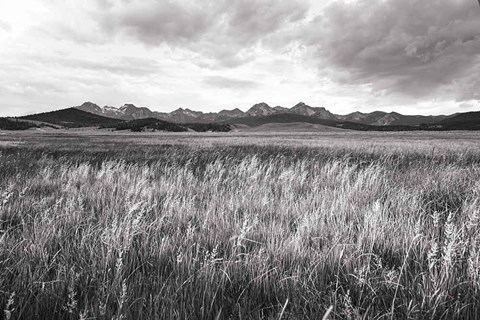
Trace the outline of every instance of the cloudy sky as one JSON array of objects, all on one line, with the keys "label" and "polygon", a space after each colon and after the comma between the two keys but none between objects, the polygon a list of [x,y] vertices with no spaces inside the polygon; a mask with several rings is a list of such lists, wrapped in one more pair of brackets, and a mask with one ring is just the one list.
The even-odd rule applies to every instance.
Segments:
[{"label": "cloudy sky", "polygon": [[171,0],[0,0],[0,115],[19,115],[79,105],[86,100],[102,105],[120,106],[128,102],[160,111],[171,111],[181,106],[202,111],[213,111],[238,107],[244,110],[258,102],[289,107],[300,101],[316,106],[323,106],[335,113],[347,113],[353,111],[394,110],[409,114],[433,114],[480,110],[480,7],[477,0],[343,0],[336,1],[302,0]]}]

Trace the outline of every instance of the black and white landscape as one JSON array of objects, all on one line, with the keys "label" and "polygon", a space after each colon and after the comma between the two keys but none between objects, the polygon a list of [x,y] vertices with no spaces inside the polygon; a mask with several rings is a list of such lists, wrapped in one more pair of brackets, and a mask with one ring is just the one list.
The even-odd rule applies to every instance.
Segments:
[{"label": "black and white landscape", "polygon": [[0,319],[325,319],[479,319],[480,303],[480,5],[475,0],[215,0],[209,1],[171,0],[0,0]]}]

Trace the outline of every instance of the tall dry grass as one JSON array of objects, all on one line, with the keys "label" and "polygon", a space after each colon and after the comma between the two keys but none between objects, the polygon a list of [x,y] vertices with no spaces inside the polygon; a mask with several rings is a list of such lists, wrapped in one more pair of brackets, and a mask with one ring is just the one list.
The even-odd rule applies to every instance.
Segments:
[{"label": "tall dry grass", "polygon": [[391,319],[475,319],[480,308],[480,212],[480,155],[449,152],[435,154],[404,151],[386,156],[380,152],[272,147],[222,147],[205,150],[172,146],[100,151],[9,148],[2,149],[0,155],[0,303],[3,319],[323,319]]}]

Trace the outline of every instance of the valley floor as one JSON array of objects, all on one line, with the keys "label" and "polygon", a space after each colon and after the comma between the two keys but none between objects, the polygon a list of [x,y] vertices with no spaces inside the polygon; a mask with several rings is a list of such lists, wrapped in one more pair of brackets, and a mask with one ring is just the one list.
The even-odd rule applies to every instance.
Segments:
[{"label": "valley floor", "polygon": [[480,305],[480,134],[476,132],[298,132],[162,133],[140,134],[92,130],[32,131],[0,133],[0,309],[6,319],[477,319]]},{"label": "valley floor", "polygon": [[399,152],[431,152],[437,150],[474,151],[480,152],[480,131],[417,131],[383,132],[340,130],[314,131],[288,131],[288,127],[275,131],[240,130],[224,133],[168,132],[135,133],[127,131],[100,130],[92,128],[72,129],[40,129],[21,131],[0,131],[0,145],[19,145],[37,147],[61,146],[66,147],[71,144],[73,148],[84,145],[89,147],[98,148],[103,145],[166,145],[164,144],[202,147],[252,145],[279,146],[292,147],[346,149],[370,152],[375,149],[390,153]]}]

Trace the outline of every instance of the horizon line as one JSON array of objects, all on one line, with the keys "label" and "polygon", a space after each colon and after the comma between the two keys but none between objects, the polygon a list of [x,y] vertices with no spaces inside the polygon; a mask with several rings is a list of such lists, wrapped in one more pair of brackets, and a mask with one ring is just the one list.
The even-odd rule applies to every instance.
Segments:
[{"label": "horizon line", "polygon": [[32,113],[26,113],[22,115],[0,116],[1,117],[10,117],[14,118],[29,115],[52,112],[64,109],[77,108],[86,103],[91,103],[101,108],[108,107],[119,109],[124,106],[131,105],[137,108],[144,108],[150,110],[151,112],[166,113],[171,113],[180,110],[187,110],[195,112],[200,112],[204,114],[217,113],[224,111],[232,111],[237,109],[245,113],[258,104],[265,104],[271,108],[280,107],[289,110],[302,103],[312,108],[322,108],[335,115],[346,116],[355,113],[370,114],[376,112],[382,112],[387,114],[396,113],[405,116],[433,116],[452,115],[467,112],[478,112],[480,110],[468,111],[455,111],[451,113],[427,114],[420,113],[416,114],[407,114],[401,113],[393,109],[389,109],[388,111],[378,109],[371,111],[361,111],[361,109],[357,109],[351,112],[345,113],[337,113],[326,107],[317,107],[301,101],[290,107],[284,107],[281,105],[277,105],[273,106],[263,101],[254,104],[244,110],[244,107],[234,107],[230,109],[223,108],[223,109],[216,111],[201,111],[193,109],[189,107],[178,107],[170,111],[160,111],[152,108],[155,107],[139,106],[130,102],[125,103],[118,107],[107,105],[102,106],[92,101],[84,101],[82,104],[68,107],[55,107],[49,110]]}]

